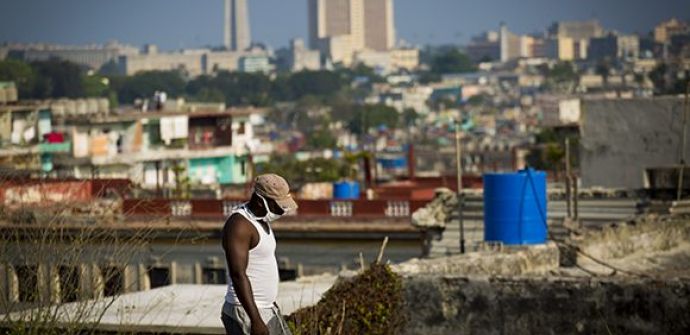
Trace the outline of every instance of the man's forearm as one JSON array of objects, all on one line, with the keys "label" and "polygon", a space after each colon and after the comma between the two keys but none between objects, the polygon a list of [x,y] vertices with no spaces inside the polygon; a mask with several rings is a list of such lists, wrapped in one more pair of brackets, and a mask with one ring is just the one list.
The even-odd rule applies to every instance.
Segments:
[{"label": "man's forearm", "polygon": [[243,308],[250,318],[251,322],[263,322],[253,297],[253,293],[250,282],[245,274],[241,274],[243,275],[232,276],[232,281],[235,292]]}]

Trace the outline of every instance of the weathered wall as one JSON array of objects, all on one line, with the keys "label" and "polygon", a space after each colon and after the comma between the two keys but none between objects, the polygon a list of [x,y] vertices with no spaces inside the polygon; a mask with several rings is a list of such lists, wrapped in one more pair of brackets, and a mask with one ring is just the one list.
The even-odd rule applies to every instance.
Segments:
[{"label": "weathered wall", "polygon": [[[580,150],[582,181],[584,187],[599,186],[617,188],[642,188],[644,184],[644,169],[652,167],[666,166],[678,163],[678,155],[682,125],[683,99],[675,97],[663,97],[651,99],[584,100],[582,105],[581,144]],[[690,157],[690,145],[686,149],[686,157]]]},{"label": "weathered wall", "polygon": [[415,259],[392,266],[393,270],[402,275],[420,275],[431,274],[436,276],[457,275],[516,276],[530,274],[546,274],[559,268],[559,250],[555,243],[551,242],[541,245],[506,247],[499,251],[492,250],[473,252],[461,255],[429,259]]},{"label": "weathered wall", "polygon": [[611,279],[495,279],[471,279],[460,277],[427,276],[406,277],[404,283],[406,299],[409,303],[406,309],[409,319],[404,334],[423,334],[427,335],[450,334],[657,334],[690,334],[690,319],[687,314],[690,309],[690,281],[654,281]]},{"label": "weathered wall", "polygon": [[[650,217],[641,217],[632,222],[607,226],[600,231],[588,231],[574,240],[582,251],[588,255],[600,259],[608,260],[626,257],[638,253],[649,253],[670,250],[690,240],[690,220]],[[578,265],[587,260],[586,256],[578,255]]]}]

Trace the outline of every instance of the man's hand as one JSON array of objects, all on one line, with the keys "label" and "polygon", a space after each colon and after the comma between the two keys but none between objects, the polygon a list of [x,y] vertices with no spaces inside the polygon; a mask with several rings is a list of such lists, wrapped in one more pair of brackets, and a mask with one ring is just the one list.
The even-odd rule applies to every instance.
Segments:
[{"label": "man's hand", "polygon": [[256,321],[258,322],[251,321],[251,325],[250,334],[253,335],[269,335],[269,330],[266,324],[264,324],[263,320],[260,319]]}]

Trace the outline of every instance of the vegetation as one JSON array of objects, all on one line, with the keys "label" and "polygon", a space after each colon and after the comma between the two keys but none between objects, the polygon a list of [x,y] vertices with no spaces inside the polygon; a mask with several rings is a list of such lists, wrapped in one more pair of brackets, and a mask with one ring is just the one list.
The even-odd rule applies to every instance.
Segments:
[{"label": "vegetation", "polygon": [[308,148],[315,149],[331,149],[337,147],[337,140],[327,128],[322,127],[309,133],[307,136],[306,144]]},{"label": "vegetation", "polygon": [[476,67],[469,57],[455,48],[454,48],[435,56],[431,60],[431,72],[438,75],[448,73],[463,73],[476,71]]},{"label": "vegetation", "polygon": [[155,91],[166,91],[170,97],[178,96],[184,93],[185,89],[185,82],[180,73],[176,71],[150,71],[140,73],[127,77],[110,77],[111,89],[116,92],[118,99],[120,103],[131,103],[137,98],[152,97]]},{"label": "vegetation", "polygon": [[573,82],[579,79],[574,66],[571,62],[563,61],[565,62],[558,62],[552,67],[545,66],[542,70],[543,74],[546,76],[547,80],[551,81],[557,84],[562,83]]},{"label": "vegetation", "polygon": [[661,63],[654,68],[649,74],[649,78],[653,82],[655,89],[655,94],[659,95],[676,94],[684,94],[688,89],[688,85],[690,85],[690,71],[685,69],[681,76],[681,71],[675,72],[667,63]]},{"label": "vegetation", "polygon": [[296,311],[288,317],[288,324],[294,335],[313,334],[397,334],[401,332],[405,322],[403,311],[404,301],[401,277],[392,271],[388,265],[372,264],[368,269],[351,279],[338,282],[328,291],[324,295],[317,305],[301,309]]},{"label": "vegetation", "polygon": [[555,176],[559,176],[561,172],[565,170],[565,141],[568,137],[570,144],[570,164],[575,170],[579,165],[579,138],[575,135],[555,132],[551,129],[545,129],[536,135],[536,146],[532,150],[527,157],[527,161],[530,166],[537,169],[553,172]]},{"label": "vegetation", "polygon": [[289,155],[275,155],[270,158],[268,162],[257,164],[257,173],[278,173],[285,178],[290,181],[292,186],[299,187],[305,183],[314,182],[331,182],[339,180],[342,176],[347,175],[348,167],[346,163],[336,160],[322,158],[318,158],[302,161],[296,159]]},{"label": "vegetation", "polygon": [[42,99],[54,97],[63,97],[74,98],[86,96],[87,91],[92,94],[93,89],[86,89],[92,82],[84,82],[82,78],[86,76],[78,65],[66,61],[54,60],[35,62],[28,64],[14,60],[5,60],[0,62],[0,81],[13,81],[17,83],[20,98],[24,99],[27,98]]},{"label": "vegetation", "polygon": [[349,90],[349,85],[354,77],[368,77],[372,81],[383,81],[371,69],[363,65],[353,69],[345,69],[334,71],[305,71],[289,74],[282,74],[274,79],[265,74],[221,71],[213,75],[203,75],[190,80],[180,70],[140,72],[132,76],[103,75],[90,73],[78,65],[67,61],[53,60],[28,63],[12,59],[0,61],[0,81],[15,81],[22,99],[71,98],[99,96],[112,97],[122,104],[130,104],[137,98],[151,97],[155,91],[166,91],[170,97],[185,97],[191,100],[209,102],[223,102],[232,106],[268,106],[281,101],[294,101],[309,95],[318,97],[324,101],[341,92]]},{"label": "vegetation", "polygon": [[366,134],[369,129],[375,127],[384,126],[388,128],[396,128],[398,125],[400,116],[396,110],[392,107],[380,104],[375,105],[352,105],[345,107],[348,111],[346,112],[341,109],[337,112],[341,118],[345,117],[347,122],[348,129],[353,133],[361,135]]},{"label": "vegetation", "polygon": [[403,122],[405,126],[412,126],[416,123],[420,116],[414,108],[407,108],[403,110],[402,117]]},{"label": "vegetation", "polygon": [[[67,203],[35,205],[16,203],[0,207],[0,224],[15,226],[5,228],[0,240],[0,264],[8,282],[16,288],[0,286],[0,328],[7,334],[87,334],[95,332],[105,313],[125,291],[137,290],[124,280],[124,267],[148,252],[148,243],[152,230],[145,228],[126,237],[114,229],[99,229],[94,223],[112,219],[113,212],[103,213],[104,208],[115,208],[118,199],[97,199],[88,205]],[[100,248],[94,245],[108,246]]]}]

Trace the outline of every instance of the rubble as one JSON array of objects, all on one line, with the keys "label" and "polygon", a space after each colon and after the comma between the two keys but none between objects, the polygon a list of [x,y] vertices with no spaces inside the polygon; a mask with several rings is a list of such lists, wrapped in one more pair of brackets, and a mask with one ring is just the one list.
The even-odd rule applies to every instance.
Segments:
[{"label": "rubble", "polygon": [[433,200],[424,207],[419,209],[412,214],[411,219],[412,225],[416,227],[426,229],[441,228],[445,228],[446,224],[451,221],[452,215],[457,215],[458,203],[457,194],[448,188],[436,188]]}]

